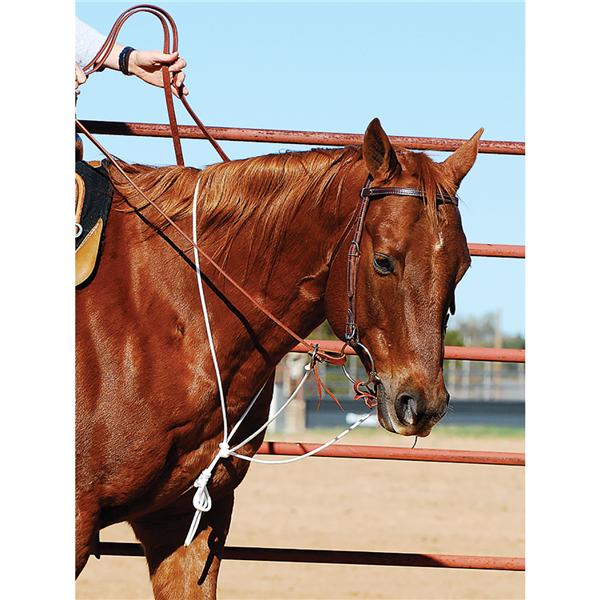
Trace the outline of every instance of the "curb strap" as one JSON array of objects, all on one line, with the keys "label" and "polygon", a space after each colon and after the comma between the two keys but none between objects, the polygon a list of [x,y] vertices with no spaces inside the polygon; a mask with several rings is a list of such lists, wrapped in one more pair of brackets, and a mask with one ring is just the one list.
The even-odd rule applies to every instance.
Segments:
[{"label": "curb strap", "polygon": [[376,393],[365,383],[360,381],[356,381],[353,386],[355,393],[354,400],[364,400],[365,404],[372,410],[377,404],[377,400]]}]

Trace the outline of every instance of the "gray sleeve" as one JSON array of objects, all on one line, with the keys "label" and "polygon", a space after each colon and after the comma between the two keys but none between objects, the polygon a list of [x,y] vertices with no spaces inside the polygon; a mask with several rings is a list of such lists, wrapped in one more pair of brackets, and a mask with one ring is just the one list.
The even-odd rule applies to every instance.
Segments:
[{"label": "gray sleeve", "polygon": [[99,51],[107,37],[103,35],[82,21],[77,17],[75,17],[75,59],[78,64],[82,68],[89,64]]}]

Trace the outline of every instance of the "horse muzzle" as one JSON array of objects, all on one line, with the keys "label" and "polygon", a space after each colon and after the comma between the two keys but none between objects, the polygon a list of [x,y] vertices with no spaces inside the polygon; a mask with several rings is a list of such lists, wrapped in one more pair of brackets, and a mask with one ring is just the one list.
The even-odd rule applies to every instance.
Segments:
[{"label": "horse muzzle", "polygon": [[427,437],[435,425],[446,415],[449,401],[449,395],[446,390],[433,396],[425,396],[422,392],[409,388],[390,390],[383,383],[377,386],[377,397],[378,419],[382,427],[391,432],[406,436]]}]

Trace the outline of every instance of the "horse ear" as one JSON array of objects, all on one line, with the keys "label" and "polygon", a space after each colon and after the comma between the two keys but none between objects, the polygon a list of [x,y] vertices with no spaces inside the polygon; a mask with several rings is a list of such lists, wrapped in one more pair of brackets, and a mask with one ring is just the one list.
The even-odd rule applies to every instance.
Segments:
[{"label": "horse ear", "polygon": [[447,159],[442,164],[447,173],[451,177],[457,189],[462,180],[472,167],[476,159],[478,151],[479,140],[484,130],[482,127],[474,136],[460,147]]},{"label": "horse ear", "polygon": [[398,164],[397,158],[386,134],[382,128],[379,119],[375,118],[369,125],[365,133],[363,143],[363,156],[370,174],[376,179],[384,179],[392,174],[395,170]]}]

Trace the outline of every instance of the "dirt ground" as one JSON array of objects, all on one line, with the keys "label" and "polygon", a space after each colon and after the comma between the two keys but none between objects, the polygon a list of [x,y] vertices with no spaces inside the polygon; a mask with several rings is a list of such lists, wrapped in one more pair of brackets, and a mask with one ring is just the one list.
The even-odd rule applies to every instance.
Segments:
[{"label": "dirt ground", "polygon": [[[289,465],[270,466],[254,464],[237,492],[232,524],[228,546],[247,546],[519,557],[525,557],[525,468],[516,467],[314,457]],[[519,572],[432,568],[325,565],[231,561],[222,564],[219,585],[220,600],[323,599],[521,599],[525,597],[525,573]],[[76,584],[76,599],[117,600],[152,599],[144,558],[103,556],[99,561],[92,557]],[[417,447],[518,452],[525,452],[525,436],[459,436],[439,427],[427,439],[420,439]],[[413,441],[380,431],[356,430],[339,443],[410,447]],[[101,532],[101,541],[134,541],[129,525],[119,524]],[[309,431],[293,438],[267,436],[271,439],[324,443],[328,436]]]}]

